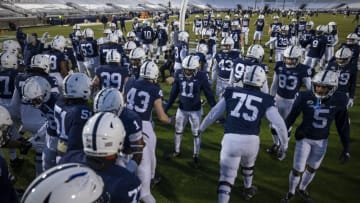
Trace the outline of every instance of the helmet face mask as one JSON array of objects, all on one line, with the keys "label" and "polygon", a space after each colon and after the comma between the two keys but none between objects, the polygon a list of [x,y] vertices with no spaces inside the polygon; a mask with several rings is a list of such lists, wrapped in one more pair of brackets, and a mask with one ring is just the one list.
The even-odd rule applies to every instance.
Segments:
[{"label": "helmet face mask", "polygon": [[332,71],[319,71],[312,79],[312,91],[316,98],[323,99],[328,98],[333,95],[336,90],[338,86],[338,75],[336,72]]},{"label": "helmet face mask", "polygon": [[147,80],[153,80],[151,81],[156,82],[158,78],[159,73],[159,69],[157,65],[152,61],[145,61],[140,68],[140,77]]},{"label": "helmet face mask", "polygon": [[340,48],[335,54],[336,63],[341,67],[343,67],[349,64],[351,60],[352,55],[352,51],[348,48]]},{"label": "helmet face mask", "polygon": [[285,50],[284,52],[283,61],[286,67],[289,68],[295,68],[300,62],[301,53],[301,49],[299,47],[295,46],[288,46]]},{"label": "helmet face mask", "polygon": [[256,59],[258,63],[261,63],[264,57],[265,52],[264,51],[263,47],[261,45],[255,44],[253,45],[252,45],[248,48],[246,57],[248,58],[252,58]]},{"label": "helmet face mask", "polygon": [[234,45],[234,41],[231,37],[227,36],[229,37],[225,37],[221,42],[222,51],[225,52],[229,52],[232,48],[233,50]]},{"label": "helmet face mask", "polygon": [[189,79],[190,78],[194,77],[197,74],[198,70],[200,67],[199,57],[198,56],[190,55],[188,56],[186,56],[182,62],[182,67],[184,76]]}]

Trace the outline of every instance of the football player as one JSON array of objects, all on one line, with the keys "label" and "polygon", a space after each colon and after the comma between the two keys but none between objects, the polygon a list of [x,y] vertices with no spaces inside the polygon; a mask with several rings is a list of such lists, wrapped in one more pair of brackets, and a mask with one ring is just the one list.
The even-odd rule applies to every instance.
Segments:
[{"label": "football player", "polygon": [[140,69],[140,77],[141,78],[130,84],[128,88],[126,88],[126,94],[127,108],[136,112],[141,117],[143,129],[143,133],[148,135],[144,137],[144,141],[146,142],[150,149],[150,153],[151,161],[150,170],[146,170],[145,176],[142,180],[146,180],[142,182],[143,188],[141,194],[141,200],[147,203],[150,202],[156,202],[150,191],[150,183],[151,179],[155,177],[156,161],[156,157],[155,153],[156,147],[156,137],[151,120],[152,122],[152,110],[155,109],[158,117],[161,122],[165,123],[174,124],[174,119],[167,116],[163,109],[162,102],[163,93],[160,87],[157,83],[159,72],[158,66],[154,62],[150,61],[145,61],[142,65]]},{"label": "football player", "polygon": [[82,149],[83,147],[81,139],[81,133],[86,122],[89,118],[91,116],[92,112],[88,105],[88,101],[90,97],[91,92],[90,85],[91,87],[91,82],[90,78],[86,75],[82,73],[74,73],[67,76],[64,80],[63,85],[64,89],[63,94],[57,101],[54,108],[54,114],[56,125],[56,131],[59,138],[57,146],[57,162],[68,150],[75,150]]},{"label": "football player", "polygon": [[71,28],[73,28],[73,32],[69,34],[69,37],[71,41],[73,41],[77,40],[76,37],[77,39],[76,32],[81,30],[81,29],[80,25],[76,24]]},{"label": "football player", "polygon": [[277,16],[273,16],[273,21],[269,26],[269,31],[268,31],[270,35],[270,40],[268,41],[271,41],[270,46],[269,45],[270,51],[269,62],[272,62],[273,50],[275,47],[275,41],[277,37],[277,35],[279,35],[281,30],[282,24],[283,23],[279,22],[279,16],[275,15]]},{"label": "football player", "polygon": [[244,50],[244,45],[248,46],[248,36],[250,29],[249,31],[250,25],[250,21],[249,14],[245,14],[241,21],[241,23],[242,29],[241,27],[242,36],[243,38],[241,39],[242,45],[242,50]]},{"label": "football player", "polygon": [[195,18],[193,22],[193,26],[192,30],[194,33],[196,37],[196,41],[198,41],[201,36],[202,26],[202,20],[201,20],[199,15],[195,15]]},{"label": "football player", "polygon": [[231,22],[229,14],[228,16],[227,14],[224,18],[224,19],[221,26],[222,26],[221,29],[222,33],[221,34],[221,38],[225,38],[225,37],[229,36],[229,33],[231,29]]},{"label": "football player", "polygon": [[80,45],[82,54],[84,57],[84,65],[89,75],[89,77],[93,78],[95,74],[95,68],[99,66],[100,63],[99,58],[98,47],[97,42],[94,38],[94,31],[90,28],[86,28],[84,31],[84,38],[86,38],[82,41],[80,41]]},{"label": "football player", "polygon": [[216,96],[219,100],[221,96],[221,95],[226,87],[229,85],[230,75],[231,72],[234,67],[234,61],[239,58],[240,54],[238,51],[232,50],[234,43],[233,39],[230,37],[225,37],[221,42],[222,50],[216,53],[215,57],[213,58],[215,59],[214,64],[212,69],[211,82],[212,83],[216,81]]},{"label": "football player", "polygon": [[307,43],[311,40],[311,38],[315,37],[315,30],[313,28],[314,24],[313,21],[308,21],[305,28],[302,32],[301,36],[299,38],[299,44],[301,45],[302,51],[302,58],[304,58],[307,54],[309,50],[309,46],[311,46]]},{"label": "football player", "polygon": [[331,63],[329,63],[328,67],[325,69],[335,71],[339,74],[339,78],[338,79],[339,83],[337,88],[337,92],[338,91],[344,92],[347,95],[349,99],[349,103],[347,105],[348,108],[352,107],[354,103],[354,101],[356,86],[357,75],[358,69],[351,64],[352,53],[350,49],[348,48],[341,48],[336,52],[335,56],[335,60]]},{"label": "football player", "polygon": [[298,19],[293,18],[295,19],[292,19],[292,23],[288,25],[289,27],[289,32],[291,39],[291,44],[295,46],[297,45],[298,35],[299,30],[298,32],[299,23],[298,25],[297,20]]},{"label": "football player", "polygon": [[120,65],[121,57],[120,53],[118,51],[114,50],[109,50],[111,51],[107,52],[106,59],[106,65],[101,66],[96,69],[95,76],[92,82],[92,88],[98,89],[107,88],[113,87],[117,89],[121,92],[124,93],[124,86],[127,81],[129,76],[129,72],[128,68],[125,67]]},{"label": "football player", "polygon": [[[112,51],[116,51],[121,55],[125,55],[123,48],[119,43],[118,38],[119,37],[115,34],[109,34],[106,39],[106,42],[103,44],[99,46],[99,51],[100,65],[104,65],[107,64],[106,59],[108,52]],[[100,66],[96,67],[95,72],[96,72],[99,67]],[[123,64],[123,61],[121,61],[122,63],[120,64]]]},{"label": "football player", "polygon": [[38,109],[42,112],[46,119],[44,125],[46,129],[45,145],[42,154],[42,166],[44,171],[56,165],[56,156],[58,137],[56,131],[56,125],[54,117],[54,107],[59,95],[58,93],[51,92],[51,86],[49,82],[45,78],[38,76],[34,76],[27,79],[24,83],[22,90],[23,98],[29,102],[32,106]]},{"label": "football player", "polygon": [[290,45],[290,41],[291,41],[289,33],[289,26],[287,25],[282,25],[281,28],[280,34],[278,34],[276,38],[272,38],[270,41],[266,42],[265,45],[266,46],[273,43],[271,40],[275,41],[276,41],[275,46],[276,44],[275,53],[275,62],[282,61],[283,59],[284,49],[285,51],[286,47]]},{"label": "football player", "polygon": [[168,36],[166,30],[164,28],[162,23],[158,23],[157,25],[156,36],[155,34],[157,41],[157,47],[156,58],[155,62],[157,63],[159,62],[160,54],[163,54],[165,51],[167,47],[166,46],[168,40]]},{"label": "football player", "polygon": [[132,80],[135,80],[139,78],[140,72],[140,68],[144,61],[146,56],[143,48],[138,47],[129,52],[130,64],[130,69],[129,67],[130,72],[130,76]]},{"label": "football player", "polygon": [[340,48],[345,48],[345,47],[349,48],[352,52],[352,54],[351,63],[352,63],[354,68],[358,68],[358,63],[360,51],[360,47],[358,43],[359,39],[357,35],[355,33],[351,33],[347,35],[346,39],[346,43],[342,43],[340,46]]},{"label": "football player", "polygon": [[325,52],[323,57],[321,61],[321,67],[326,67],[331,59],[333,58],[334,54],[334,47],[338,42],[339,41],[338,38],[337,30],[336,29],[335,30],[333,24],[336,22],[329,22],[329,24],[324,26],[324,36],[325,36],[327,40]]},{"label": "football player", "polygon": [[216,34],[219,38],[219,34],[221,33],[222,23],[223,25],[223,20],[221,16],[221,14],[217,14],[215,21],[216,30]]},{"label": "football player", "polygon": [[240,25],[233,21],[231,25],[231,28],[230,35],[232,38],[234,42],[234,49],[239,50],[240,50],[241,34],[241,29]]},{"label": "football player", "polygon": [[182,67],[181,66],[183,59],[188,55],[189,49],[189,42],[188,44],[189,34],[185,31],[183,31],[178,34],[178,42],[176,43],[174,48],[175,60],[174,70],[177,71],[177,70],[181,70]]},{"label": "football player", "polygon": [[140,42],[136,39],[136,35],[134,31],[131,31],[127,33],[127,41],[131,41],[135,42],[136,46],[136,47],[140,47]]},{"label": "football player", "polygon": [[217,190],[218,196],[218,202],[223,203],[229,202],[231,189],[234,184],[240,164],[243,177],[244,188],[243,193],[244,199],[249,200],[255,195],[257,188],[252,183],[256,158],[259,150],[260,142],[259,135],[261,118],[265,116],[272,123],[277,126],[281,141],[281,153],[285,153],[287,148],[287,133],[285,124],[277,110],[274,103],[273,97],[260,91],[260,88],[266,80],[266,73],[262,67],[254,65],[255,66],[246,66],[243,80],[244,88],[234,87],[227,87],[221,99],[211,110],[202,122],[199,131],[200,134],[212,123],[226,112],[226,117],[224,127],[224,136],[222,140],[222,145],[220,155],[220,176]]},{"label": "football player", "polygon": [[[308,90],[312,89],[311,88],[311,81],[312,69],[308,66],[304,65],[300,63],[301,57],[301,49],[296,46],[290,46],[285,49],[284,53],[284,57],[283,61],[280,61],[275,64],[274,71],[273,80],[270,91],[270,95],[274,96],[275,102],[281,116],[285,119],[288,115],[294,102],[296,95],[300,89],[303,83]],[[274,143],[274,145],[270,148],[266,151],[274,155],[279,147],[280,141],[275,133],[277,132],[272,128],[272,132]],[[283,160],[286,157],[282,157]]]},{"label": "football player", "polygon": [[141,32],[142,34],[141,36],[143,48],[145,52],[146,55],[151,58],[153,57],[153,43],[156,36],[154,31],[147,20],[144,20],[143,23],[143,27]]},{"label": "football player", "polygon": [[326,47],[327,39],[323,34],[324,30],[323,25],[320,25],[316,27],[316,29],[315,36],[309,39],[308,41],[304,42],[304,46],[310,45],[309,50],[306,56],[305,57],[304,64],[309,66],[314,70],[315,68],[318,64],[320,60],[323,56],[325,52]]},{"label": "football player", "polygon": [[309,23],[305,20],[307,19],[303,16],[301,17],[300,18],[300,19],[298,23],[298,37],[301,38],[304,33],[305,28],[306,30],[306,25]]},{"label": "football player", "polygon": [[198,158],[200,150],[201,138],[198,132],[201,120],[202,112],[201,97],[201,91],[203,91],[211,107],[215,106],[215,99],[211,90],[211,89],[206,72],[200,71],[200,62],[198,56],[190,55],[185,58],[182,63],[182,70],[175,72],[175,80],[172,86],[167,105],[165,109],[165,113],[169,110],[179,94],[179,108],[177,109],[176,116],[174,143],[174,152],[169,155],[169,158],[180,156],[180,147],[184,129],[188,121],[190,122],[193,136],[194,138],[194,147],[193,160],[196,167],[198,163]]},{"label": "football player", "polygon": [[343,151],[341,152],[340,159],[343,162],[347,161],[350,157],[349,151],[350,129],[348,113],[346,106],[349,100],[344,92],[336,91],[338,84],[338,73],[331,71],[321,71],[312,78],[312,91],[301,91],[296,98],[291,111],[286,120],[287,127],[290,127],[301,113],[303,118],[301,123],[296,130],[295,135],[296,143],[293,164],[293,168],[290,172],[289,179],[289,191],[280,202],[287,203],[293,198],[296,192],[304,202],[312,202],[311,197],[306,189],[313,179],[325,155],[326,151],[331,123],[335,119],[337,129],[340,136],[343,147]]},{"label": "football player", "polygon": [[256,44],[256,39],[258,42],[258,44],[261,44],[262,37],[263,31],[265,25],[265,21],[264,16],[263,14],[260,14],[254,24],[256,26],[253,39],[253,44]]}]

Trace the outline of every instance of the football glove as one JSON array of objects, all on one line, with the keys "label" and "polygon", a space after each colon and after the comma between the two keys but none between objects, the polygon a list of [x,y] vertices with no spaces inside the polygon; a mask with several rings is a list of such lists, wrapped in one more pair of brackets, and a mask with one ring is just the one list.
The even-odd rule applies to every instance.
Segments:
[{"label": "football glove", "polygon": [[352,107],[354,103],[353,99],[351,97],[348,102],[347,107],[348,109]]},{"label": "football glove", "polygon": [[46,41],[49,37],[49,36],[48,32],[47,32],[43,33],[43,34],[40,40],[42,43],[45,43]]},{"label": "football glove", "polygon": [[280,146],[278,151],[277,152],[277,159],[280,161],[284,160],[286,157],[287,149],[283,148],[283,146]]},{"label": "football glove", "polygon": [[173,79],[175,78],[171,76],[167,78],[166,77],[166,82],[168,85],[172,85],[175,79]]}]

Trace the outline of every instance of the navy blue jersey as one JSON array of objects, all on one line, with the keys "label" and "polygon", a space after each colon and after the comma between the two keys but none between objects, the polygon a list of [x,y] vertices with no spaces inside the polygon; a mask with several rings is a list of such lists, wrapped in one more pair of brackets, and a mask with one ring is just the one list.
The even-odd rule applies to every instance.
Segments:
[{"label": "navy blue jersey", "polygon": [[89,58],[97,57],[98,55],[98,48],[97,41],[93,39],[89,40],[86,40],[88,39],[80,41],[80,43],[81,51],[83,56]]},{"label": "navy blue jersey", "polygon": [[141,32],[142,34],[141,39],[143,40],[143,44],[152,44],[155,38],[155,33],[152,28],[153,27],[147,26],[143,28]]},{"label": "navy blue jersey", "polygon": [[127,103],[127,108],[136,112],[137,112],[143,121],[150,121],[151,119],[152,110],[154,105],[154,102],[158,99],[162,99],[163,95],[161,88],[158,85],[145,80],[139,79],[138,79],[131,85],[126,93]]},{"label": "navy blue jersey", "polygon": [[336,125],[339,133],[341,137],[349,137],[349,129],[350,129],[348,117],[348,112],[346,106],[348,102],[348,99],[345,94],[340,92],[336,92],[329,98],[325,100],[320,100],[315,97],[312,91],[300,91],[295,100],[290,113],[286,119],[286,124],[288,128],[293,124],[300,113],[302,113],[302,121],[300,125],[296,128],[295,136],[297,139],[306,138],[315,140],[326,139],[328,138],[331,124],[334,119],[336,120]]},{"label": "navy blue jersey", "polygon": [[265,23],[264,19],[257,19],[255,23],[256,29],[256,31],[263,31]]},{"label": "navy blue jersey", "polygon": [[179,109],[186,111],[197,111],[201,109],[201,91],[203,90],[210,106],[214,106],[216,102],[210,86],[206,72],[199,71],[196,75],[190,78],[186,78],[181,69],[175,72],[175,80],[172,86],[169,97],[168,104],[166,107],[165,112],[169,109],[176,99],[180,93],[179,102]]},{"label": "navy blue jersey", "polygon": [[54,116],[54,110],[55,104],[57,101],[59,97],[59,94],[57,93],[51,93],[49,100],[41,105],[39,108],[39,109],[46,118],[47,122],[47,127],[46,125],[47,130],[47,134],[51,136],[57,136],[56,127],[57,127],[56,122]]},{"label": "navy blue jersey", "polygon": [[357,44],[350,44],[342,43],[339,48],[339,49],[341,48],[345,48],[345,47],[349,48],[352,52],[351,63],[352,63],[354,68],[357,69],[357,63],[359,58],[360,50],[360,46]]},{"label": "navy blue jersey", "polygon": [[226,53],[222,51],[216,53],[215,58],[217,65],[217,74],[221,79],[228,80],[230,76],[230,74],[234,66],[234,61],[239,58],[240,55],[238,51],[234,51],[232,50],[227,53]]},{"label": "navy blue jersey", "polygon": [[227,87],[223,95],[226,102],[226,118],[224,126],[224,133],[245,134],[254,135],[258,135],[260,130],[261,120],[264,115],[269,107],[274,106],[274,101],[273,97],[258,90],[246,88],[231,87]]},{"label": "navy blue jersey", "polygon": [[106,57],[107,53],[111,51],[111,50],[115,50],[120,54],[122,55],[124,52],[124,51],[121,45],[113,43],[106,43],[108,44],[104,44],[100,46],[99,47],[100,64],[102,65],[106,64]]},{"label": "navy blue jersey", "polygon": [[117,89],[121,92],[123,91],[125,79],[129,76],[129,70],[125,67],[118,66],[114,65],[104,65],[97,68],[96,71],[95,75],[100,79],[100,83],[102,88],[108,88],[112,87]]},{"label": "navy blue jersey", "polygon": [[271,37],[277,37],[277,36],[280,32],[282,24],[281,22],[276,22],[278,23],[272,23],[270,24],[271,32]]},{"label": "navy blue jersey", "polygon": [[289,38],[290,36],[289,35],[279,34],[278,36],[277,34],[276,46],[277,48],[282,49],[286,49],[286,47],[290,45],[290,38]]},{"label": "navy blue jersey", "polygon": [[182,41],[178,41],[175,46],[174,48],[175,62],[182,63],[182,59],[186,57],[188,55],[189,47],[188,43]]},{"label": "navy blue jersey", "polygon": [[200,19],[194,19],[194,23],[193,21],[194,25],[194,27],[197,28],[201,28],[202,26],[202,20]]},{"label": "navy blue jersey", "polygon": [[207,28],[209,24],[209,19],[208,18],[204,18],[203,20],[202,18],[202,22],[203,28]]},{"label": "navy blue jersey", "polygon": [[82,52],[81,49],[80,41],[76,40],[77,41],[73,41],[72,44],[75,54],[77,60],[80,61],[84,61],[84,57]]},{"label": "navy blue jersey", "polygon": [[234,41],[234,49],[240,49],[240,45],[239,41],[240,43],[241,30],[235,30],[231,31],[230,35]]},{"label": "navy blue jersey", "polygon": [[319,36],[315,36],[309,41],[310,47],[309,51],[307,55],[308,56],[314,58],[322,58],[323,55],[325,51],[326,47],[327,39],[326,37],[322,35],[317,35]]},{"label": "navy blue jersey", "polygon": [[34,55],[41,54],[43,52],[44,48],[44,44],[37,40],[36,45],[34,45],[30,43],[26,43],[24,48],[23,53],[24,62],[25,66],[29,67],[31,63],[31,59]]},{"label": "navy blue jersey", "polygon": [[206,57],[203,53],[197,52],[194,54],[191,55],[195,55],[199,57],[199,60],[200,64],[205,64],[207,62]]},{"label": "navy blue jersey", "polygon": [[0,192],[1,202],[4,203],[11,203],[18,202],[18,200],[16,192],[11,182],[10,177],[10,176],[6,161],[1,155],[0,158],[0,188],[1,188]]},{"label": "navy blue jersey", "polygon": [[333,62],[329,63],[326,69],[338,72],[339,76],[338,81],[338,87],[337,91],[343,92],[347,94],[350,98],[354,98],[355,94],[356,87],[357,73],[357,67],[353,68],[353,64],[350,63],[343,67],[339,67],[335,61],[331,61]]},{"label": "navy blue jersey", "polygon": [[18,71],[14,69],[2,69],[4,70],[0,71],[0,98],[3,99],[11,99],[14,91],[15,86],[15,79],[18,74]]},{"label": "navy blue jersey", "polygon": [[69,61],[69,59],[72,65],[72,70],[76,69],[74,68],[77,67],[77,61],[76,56],[74,52],[74,49],[71,47],[65,47],[64,52],[65,56],[65,60]]},{"label": "navy blue jersey", "polygon": [[[104,183],[104,191],[110,198],[110,203],[125,203],[138,202],[140,195],[141,183],[139,179],[133,174],[123,167],[115,165],[113,165],[100,170],[93,168],[99,176],[101,176]],[[91,167],[91,164],[88,164],[86,154],[81,150],[71,150],[66,153],[60,160],[60,164],[71,163],[80,163]]]},{"label": "navy blue jersey", "polygon": [[160,46],[166,46],[168,40],[168,36],[166,30],[164,29],[160,29],[156,31],[157,45]]},{"label": "navy blue jersey", "polygon": [[76,40],[77,36],[76,38],[75,32],[72,33],[71,34],[70,32],[69,37],[72,42]]},{"label": "navy blue jersey", "polygon": [[122,122],[123,123],[126,134],[126,136],[124,142],[124,146],[123,151],[128,151],[130,148],[130,143],[129,136],[133,134],[135,134],[142,131],[142,124],[141,119],[137,113],[133,111],[126,108],[124,108],[119,116],[119,117]]},{"label": "navy blue jersey", "polygon": [[310,67],[303,64],[298,64],[296,67],[292,68],[286,68],[286,67],[283,61],[280,61],[275,64],[274,72],[277,74],[279,80],[278,81],[278,85],[277,91],[276,93],[280,96],[287,99],[291,99],[295,98],[296,93],[299,91],[303,83],[303,78],[307,77],[311,77],[312,71]]},{"label": "navy blue jersey", "polygon": [[329,33],[325,33],[324,36],[326,37],[327,41],[326,46],[334,46],[335,38],[335,36],[333,34]]},{"label": "navy blue jersey", "polygon": [[304,29],[305,31],[306,25],[307,22],[305,21],[299,21],[298,26],[299,24],[298,28],[299,32],[302,32]]},{"label": "navy blue jersey", "polygon": [[216,20],[215,18],[215,25],[216,27],[221,28],[223,23],[223,20],[221,18],[217,18]]},{"label": "navy blue jersey", "polygon": [[58,86],[56,78],[48,75],[44,73],[29,72],[25,72],[25,73],[18,74],[15,79],[15,87],[18,91],[20,97],[22,101],[22,104],[29,104],[27,100],[26,102],[23,98],[22,91],[22,87],[25,81],[29,78],[33,76],[40,76],[44,78],[50,83],[52,89],[53,88],[58,88]]},{"label": "navy blue jersey", "polygon": [[50,61],[50,73],[60,73],[60,63],[63,61],[67,61],[64,53],[58,50],[50,50],[47,54],[49,55]]},{"label": "navy blue jersey", "polygon": [[315,30],[311,29],[309,30],[306,29],[302,31],[302,34],[299,39],[299,42],[302,48],[305,48],[308,43],[309,45],[309,43],[315,36]]},{"label": "navy blue jersey", "polygon": [[67,141],[67,150],[78,150],[83,149],[82,136],[82,130],[87,120],[91,117],[92,112],[87,104],[64,104],[63,98],[59,98],[55,105],[54,110],[55,119],[57,128],[57,134],[62,140]]},{"label": "navy blue jersey", "polygon": [[231,27],[231,21],[229,20],[224,20],[222,24],[222,32],[229,32],[229,31]]},{"label": "navy blue jersey", "polygon": [[298,28],[299,24],[289,24],[289,34],[292,36],[297,36],[298,34]]},{"label": "navy blue jersey", "polygon": [[213,47],[216,47],[216,43],[215,40],[211,39],[210,38],[207,42],[203,39],[202,38],[199,42],[199,44],[202,43],[202,44],[206,44],[208,47],[208,55],[212,55],[214,54],[213,51]]},{"label": "navy blue jersey", "polygon": [[243,18],[242,20],[242,24],[241,22],[242,27],[247,28],[250,26],[250,19],[248,18]]}]

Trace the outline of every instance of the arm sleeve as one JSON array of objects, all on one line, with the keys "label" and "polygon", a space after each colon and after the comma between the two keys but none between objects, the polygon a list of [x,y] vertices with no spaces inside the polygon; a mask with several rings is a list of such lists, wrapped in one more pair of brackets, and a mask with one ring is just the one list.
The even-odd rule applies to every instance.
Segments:
[{"label": "arm sleeve", "polygon": [[336,126],[338,133],[340,136],[341,142],[343,146],[343,150],[346,152],[349,152],[350,133],[350,129],[349,118],[348,112],[346,107],[345,107],[341,110],[343,111],[338,112],[335,117]]},{"label": "arm sleeve", "polygon": [[270,95],[275,96],[277,91],[279,79],[276,73],[274,72],[272,84],[270,90]]},{"label": "arm sleeve", "polygon": [[175,79],[175,81],[172,86],[169,97],[168,102],[168,103],[165,108],[164,110],[166,114],[167,112],[171,107],[178,95],[179,91],[179,87],[177,79]]},{"label": "arm sleeve", "polygon": [[294,103],[290,112],[285,121],[287,129],[289,129],[290,125],[291,127],[300,113],[301,111],[300,105],[301,107],[301,101],[302,99],[301,94],[298,93],[296,96]]},{"label": "arm sleeve", "polygon": [[214,60],[212,70],[211,79],[213,83],[214,83],[217,77],[217,62],[215,58]]},{"label": "arm sleeve", "polygon": [[224,98],[222,98],[211,110],[207,115],[202,122],[200,126],[199,131],[203,132],[207,127],[213,123],[219,118],[222,116],[226,108],[226,103]]},{"label": "arm sleeve", "polygon": [[335,46],[336,46],[336,45],[339,41],[338,34],[337,34],[335,35],[334,36],[334,41],[332,45]]},{"label": "arm sleeve", "polygon": [[303,82],[305,86],[307,89],[307,90],[311,90],[311,78],[309,77],[304,77],[303,80]]},{"label": "arm sleeve", "polygon": [[266,79],[262,87],[261,86],[261,91],[264,93],[268,94],[269,92],[268,82],[267,77]]},{"label": "arm sleeve", "polygon": [[288,138],[287,129],[284,121],[280,114],[275,106],[271,106],[271,107],[267,109],[266,113],[266,117],[271,123],[272,126],[276,131],[279,137],[281,143],[284,147],[286,150],[288,147]]},{"label": "arm sleeve", "polygon": [[216,102],[215,103],[215,98],[211,89],[211,87],[208,80],[206,79],[204,79],[202,86],[202,88],[209,104],[211,107],[215,106]]}]

